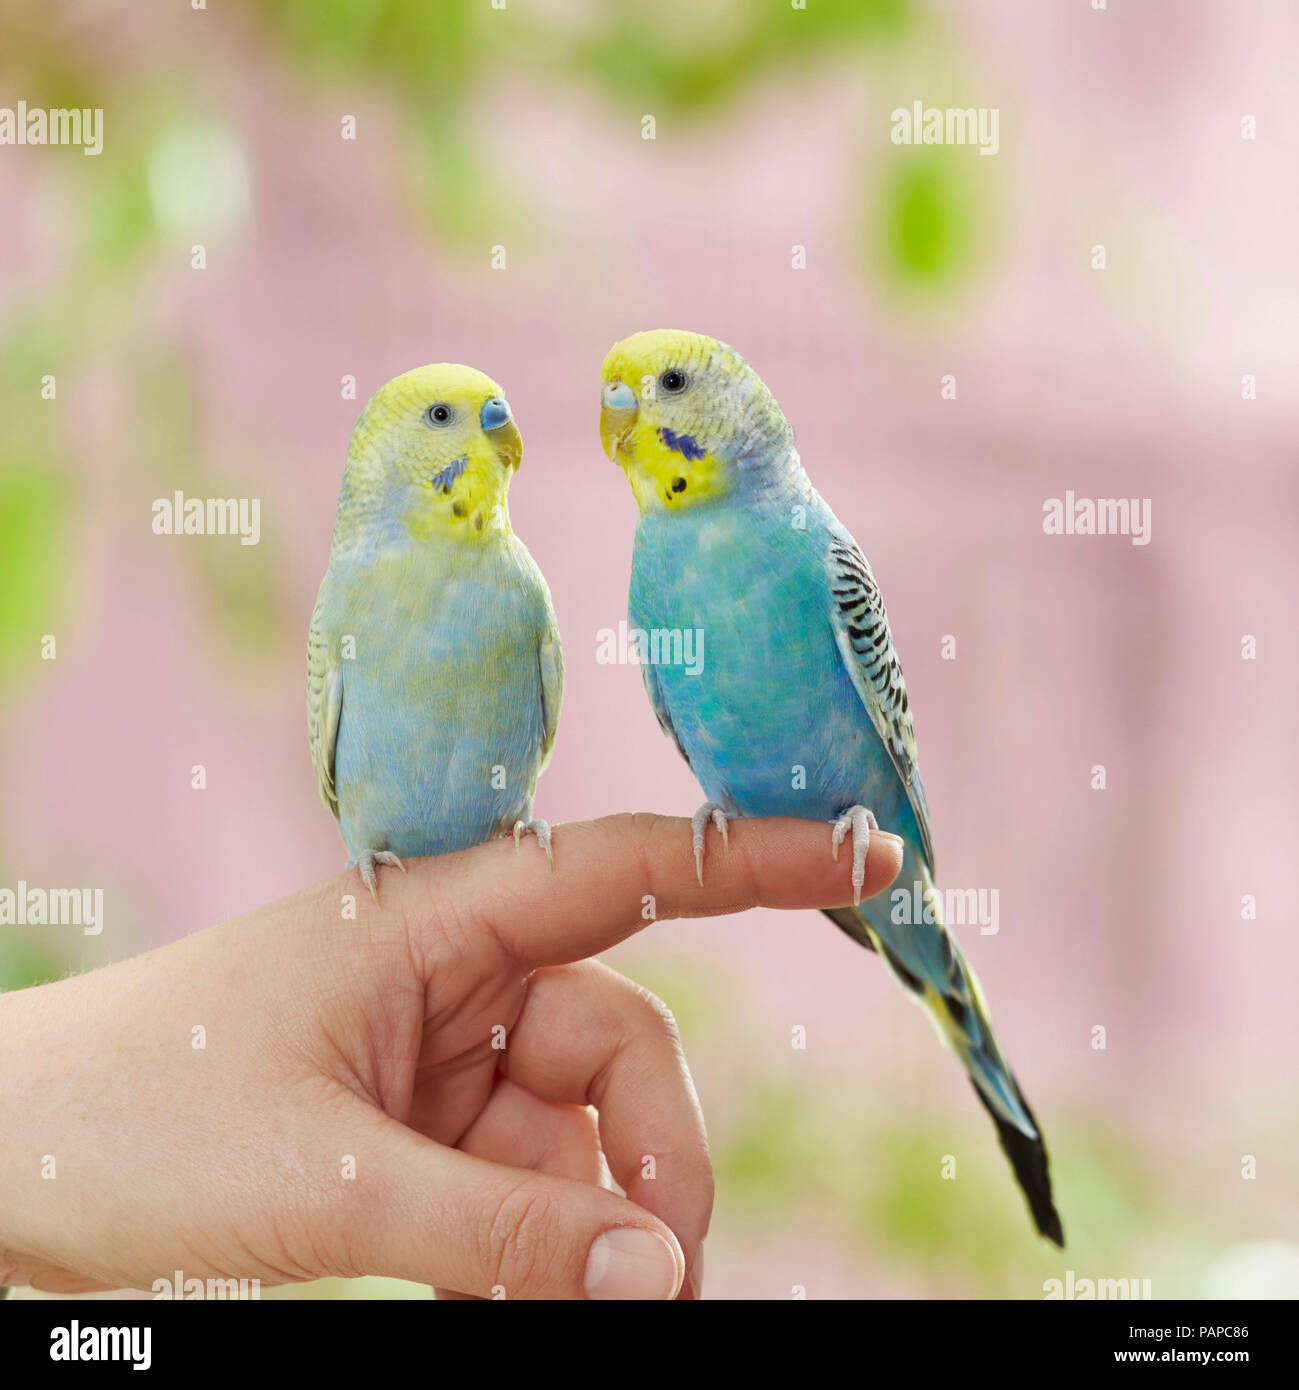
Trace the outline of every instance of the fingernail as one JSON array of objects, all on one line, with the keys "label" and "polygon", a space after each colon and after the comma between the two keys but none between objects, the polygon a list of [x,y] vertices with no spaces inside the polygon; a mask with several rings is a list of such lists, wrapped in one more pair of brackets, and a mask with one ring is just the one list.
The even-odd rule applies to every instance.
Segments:
[{"label": "fingernail", "polygon": [[584,1285],[587,1298],[593,1300],[644,1300],[665,1301],[673,1299],[678,1291],[680,1276],[675,1255],[668,1243],[655,1233],[638,1227],[619,1227],[605,1232],[592,1243],[586,1267]]},{"label": "fingernail", "polygon": [[904,847],[905,843],[901,837],[893,833],[882,830],[874,830],[870,832],[872,839],[878,838],[900,846]]}]

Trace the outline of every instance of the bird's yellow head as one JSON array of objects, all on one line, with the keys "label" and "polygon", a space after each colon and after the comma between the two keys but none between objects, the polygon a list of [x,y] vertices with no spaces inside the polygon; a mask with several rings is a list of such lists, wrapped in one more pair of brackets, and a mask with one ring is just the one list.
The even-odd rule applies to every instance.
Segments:
[{"label": "bird's yellow head", "polygon": [[625,471],[642,513],[678,511],[727,497],[746,479],[780,465],[792,453],[792,432],[772,394],[745,360],[730,347],[713,338],[678,330],[655,330],[636,334],[616,344],[608,353],[602,369],[601,435],[606,454]]},{"label": "bird's yellow head", "polygon": [[459,364],[434,364],[409,371],[387,383],[367,403],[354,430],[349,448],[339,512],[339,529],[362,530],[368,525],[404,530],[417,541],[440,535],[470,542],[509,522],[505,504],[510,480],[522,460],[522,442],[501,387],[486,375]]}]

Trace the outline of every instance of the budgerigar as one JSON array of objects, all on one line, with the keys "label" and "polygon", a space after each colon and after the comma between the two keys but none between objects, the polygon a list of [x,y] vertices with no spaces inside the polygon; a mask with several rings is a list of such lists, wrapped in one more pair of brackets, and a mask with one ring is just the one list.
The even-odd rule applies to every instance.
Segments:
[{"label": "budgerigar", "polygon": [[878,952],[907,993],[927,1010],[941,1037],[963,1063],[997,1128],[1038,1230],[1063,1244],[1039,1128],[992,1031],[988,1010],[973,971],[944,922],[906,689],[881,596],[861,549],[810,483],[779,404],[738,352],[709,337],[673,330],[639,333],[614,346],[602,366],[601,436],[608,457],[624,469],[639,507],[630,585],[630,625],[649,634],[701,631],[694,662],[667,661],[672,643],[642,655],[645,688],[661,725],[684,755],[709,799],[693,817],[694,849],[701,874],[709,824],[725,834],[727,818],[770,815],[824,819],[834,826],[826,844],[837,856],[839,845],[851,834],[855,887],[860,895],[869,836],[876,822],[905,841],[899,886],[929,907],[918,922],[895,922],[891,894],[827,914],[857,942]]},{"label": "budgerigar", "polygon": [[363,409],[348,448],[330,557],[311,622],[308,646],[308,721],[311,751],[323,800],[337,817],[353,865],[377,898],[376,866],[473,846],[505,832],[534,832],[549,858],[550,829],[531,814],[536,784],[553,745],[562,696],[563,670],[559,633],[546,581],[510,524],[505,495],[522,456],[521,439],[499,385],[464,365],[438,364],[407,372],[382,387]]}]

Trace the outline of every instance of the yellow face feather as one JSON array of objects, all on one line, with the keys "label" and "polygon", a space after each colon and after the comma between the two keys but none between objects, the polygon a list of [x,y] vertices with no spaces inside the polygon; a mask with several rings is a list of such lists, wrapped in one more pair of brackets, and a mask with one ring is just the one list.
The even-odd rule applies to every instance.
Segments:
[{"label": "yellow face feather", "polygon": [[716,339],[679,330],[657,330],[635,334],[613,346],[602,368],[601,435],[607,456],[623,468],[642,513],[680,511],[727,496],[735,485],[742,465],[762,442],[793,441],[781,412],[765,386],[740,355]]},{"label": "yellow face feather", "polygon": [[469,542],[509,522],[505,504],[509,482],[521,462],[522,442],[499,384],[478,371],[454,364],[436,364],[409,371],[384,385],[366,405],[352,435],[344,484],[344,500],[362,516],[392,506],[410,535],[418,541],[440,536]]}]

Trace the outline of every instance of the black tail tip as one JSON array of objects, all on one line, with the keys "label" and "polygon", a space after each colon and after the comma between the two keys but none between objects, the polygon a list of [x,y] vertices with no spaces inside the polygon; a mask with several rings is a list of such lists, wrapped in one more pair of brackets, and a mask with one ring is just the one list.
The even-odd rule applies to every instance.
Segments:
[{"label": "black tail tip", "polygon": [[1058,1248],[1063,1249],[1065,1245],[1063,1230],[1060,1218],[1054,1206],[1050,1205],[1046,1213],[1032,1212],[1040,1233]]},{"label": "black tail tip", "polygon": [[1053,1201],[1048,1155],[1036,1120],[1019,1090],[1019,1098],[1027,1115],[1039,1133],[1039,1137],[1031,1139],[997,1113],[976,1085],[975,1090],[996,1125],[999,1140],[1027,1201],[1033,1219],[1039,1233],[1062,1250],[1065,1244],[1062,1223]]}]

